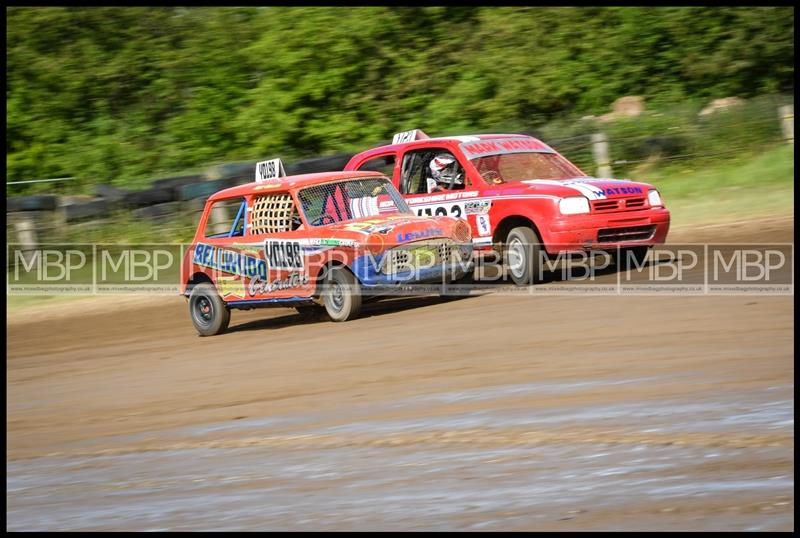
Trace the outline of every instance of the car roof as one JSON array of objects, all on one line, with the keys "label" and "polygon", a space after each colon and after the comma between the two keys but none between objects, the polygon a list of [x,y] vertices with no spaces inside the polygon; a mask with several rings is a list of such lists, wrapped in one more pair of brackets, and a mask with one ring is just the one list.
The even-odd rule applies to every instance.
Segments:
[{"label": "car roof", "polygon": [[393,144],[389,144],[375,147],[358,154],[361,155],[368,153],[379,153],[396,151],[408,145],[419,145],[423,146],[431,142],[443,142],[454,143],[475,142],[483,140],[487,140],[507,138],[534,138],[534,140],[540,141],[529,135],[521,134],[485,134],[459,135],[440,137],[430,137]]},{"label": "car roof", "polygon": [[210,196],[209,200],[223,199],[244,196],[256,193],[261,194],[277,191],[282,191],[349,179],[354,179],[370,177],[384,177],[385,175],[379,172],[367,171],[338,171],[336,172],[328,172],[294,175],[281,177],[270,181],[249,183],[225,189],[217,192]]}]

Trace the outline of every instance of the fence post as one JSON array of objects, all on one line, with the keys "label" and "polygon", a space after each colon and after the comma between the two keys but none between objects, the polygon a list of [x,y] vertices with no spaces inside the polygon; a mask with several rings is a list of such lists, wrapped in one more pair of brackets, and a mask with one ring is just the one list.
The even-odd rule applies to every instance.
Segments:
[{"label": "fence post", "polygon": [[226,209],[223,203],[216,203],[212,208],[210,215],[210,223],[215,234],[216,233],[225,233],[230,231],[230,227],[232,223],[229,219]]},{"label": "fence post", "polygon": [[793,144],[793,105],[787,105],[779,107],[779,114],[781,121],[782,130],[784,139],[790,144]]},{"label": "fence post", "polygon": [[26,263],[30,263],[38,244],[37,241],[34,222],[30,217],[23,217],[15,223],[15,227],[17,234],[18,242],[22,245],[23,257]]},{"label": "fence post", "polygon": [[597,166],[597,175],[600,177],[612,177],[612,170],[610,164],[608,141],[607,137],[605,133],[596,133],[592,135],[592,146],[595,162]]}]

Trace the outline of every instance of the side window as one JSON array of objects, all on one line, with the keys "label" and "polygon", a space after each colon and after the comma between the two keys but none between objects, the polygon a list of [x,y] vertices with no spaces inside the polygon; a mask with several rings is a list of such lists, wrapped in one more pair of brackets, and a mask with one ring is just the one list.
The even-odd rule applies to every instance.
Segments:
[{"label": "side window", "polygon": [[217,238],[243,236],[246,228],[246,212],[247,204],[244,198],[229,199],[220,200],[214,203],[210,210],[209,216],[205,226],[204,235],[207,238]]},{"label": "side window", "polygon": [[386,155],[384,156],[376,157],[369,160],[362,164],[358,169],[361,171],[375,171],[380,172],[392,179],[396,160],[395,155]]},{"label": "side window", "polygon": [[273,193],[254,198],[252,210],[249,219],[251,234],[262,234],[279,233],[297,230],[303,225],[299,213],[292,197],[287,193]]},{"label": "side window", "polygon": [[438,191],[463,189],[465,176],[463,168],[452,153],[443,149],[427,149],[407,152],[403,158],[401,173],[400,190],[402,194],[419,194]]}]

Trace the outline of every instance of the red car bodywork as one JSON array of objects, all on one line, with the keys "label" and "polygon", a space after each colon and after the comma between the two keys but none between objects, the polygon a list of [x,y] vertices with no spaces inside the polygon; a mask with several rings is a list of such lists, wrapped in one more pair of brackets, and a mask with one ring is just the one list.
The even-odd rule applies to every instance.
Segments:
[{"label": "red car bodywork", "polygon": [[[346,166],[345,170],[369,169],[369,163],[381,158],[394,158],[392,180],[415,213],[448,215],[467,219],[472,229],[475,249],[481,251],[503,242],[511,228],[527,225],[535,231],[549,254],[653,245],[665,242],[671,217],[665,206],[651,206],[647,194],[656,187],[639,182],[591,178],[547,145],[535,138],[515,133],[434,138],[424,138],[375,148],[355,155]],[[558,156],[575,170],[574,177],[545,181],[532,177],[527,181],[516,181],[494,184],[483,177],[470,159],[480,155],[491,156],[494,151],[542,153]],[[457,159],[464,171],[465,184],[463,189],[431,193],[409,194],[402,191],[401,174],[405,156],[411,152],[427,149],[448,151]],[[563,198],[583,196],[589,197],[590,211],[584,214],[562,214],[558,203]]]},{"label": "red car bodywork", "polygon": [[[182,294],[189,296],[192,285],[202,282],[213,282],[227,307],[244,308],[281,303],[303,304],[311,301],[317,292],[318,277],[326,266],[335,265],[345,266],[353,272],[366,291],[372,286],[394,283],[391,278],[359,261],[383,256],[399,245],[406,248],[419,244],[469,244],[471,240],[469,228],[461,221],[447,217],[433,217],[425,218],[395,210],[390,214],[352,218],[341,217],[341,221],[310,225],[305,210],[298,211],[299,225],[296,229],[274,233],[257,233],[250,227],[256,198],[268,195],[289,195],[296,208],[304,207],[298,194],[304,188],[339,184],[345,180],[376,179],[388,181],[383,174],[372,172],[333,172],[283,177],[267,183],[251,183],[216,192],[207,201],[191,246],[184,256],[181,270]],[[240,235],[234,235],[235,221],[230,234],[207,234],[206,230],[215,203],[244,200],[242,215],[244,219]],[[436,278],[433,272],[421,274],[417,281]],[[391,202],[390,196],[382,196],[377,199]],[[468,247],[463,259],[472,255]]]}]

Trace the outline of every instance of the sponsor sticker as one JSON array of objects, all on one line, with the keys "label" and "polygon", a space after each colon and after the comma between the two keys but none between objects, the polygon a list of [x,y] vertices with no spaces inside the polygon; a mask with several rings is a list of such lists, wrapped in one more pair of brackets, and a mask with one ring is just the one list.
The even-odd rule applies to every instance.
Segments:
[{"label": "sponsor sticker", "polygon": [[[241,298],[245,298],[245,292],[244,279],[232,277],[221,277],[217,279],[217,287],[220,295],[224,298],[232,297]],[[258,278],[257,276],[253,278]]]},{"label": "sponsor sticker", "polygon": [[485,215],[476,215],[476,222],[479,235],[484,236],[491,234],[491,230],[490,217],[484,214]]},{"label": "sponsor sticker", "polygon": [[555,153],[551,148],[539,140],[532,138],[501,138],[503,139],[483,140],[475,142],[467,142],[460,144],[460,148],[466,157],[471,160],[482,156],[514,153],[531,152],[536,152]]},{"label": "sponsor sticker", "polygon": [[276,278],[271,281],[257,277],[251,279],[248,289],[249,296],[257,296],[284,290],[294,288],[302,287],[308,285],[309,281],[308,275],[301,273],[292,273],[282,278]]},{"label": "sponsor sticker", "polygon": [[396,233],[396,239],[397,243],[401,243],[411,241],[432,237],[438,237],[443,235],[443,230],[439,228],[430,228],[425,230],[402,233]]},{"label": "sponsor sticker", "polygon": [[468,215],[478,215],[485,214],[489,213],[492,204],[491,200],[477,200],[473,201],[469,201],[464,204],[464,213]]},{"label": "sponsor sticker", "polygon": [[354,240],[348,239],[326,238],[307,238],[299,241],[303,246],[331,246],[354,247],[360,246],[358,242]]},{"label": "sponsor sticker", "polygon": [[223,272],[241,276],[249,277],[260,276],[266,278],[267,272],[267,265],[265,260],[239,252],[202,243],[198,243],[194,248],[193,261],[196,265],[207,267]]}]

